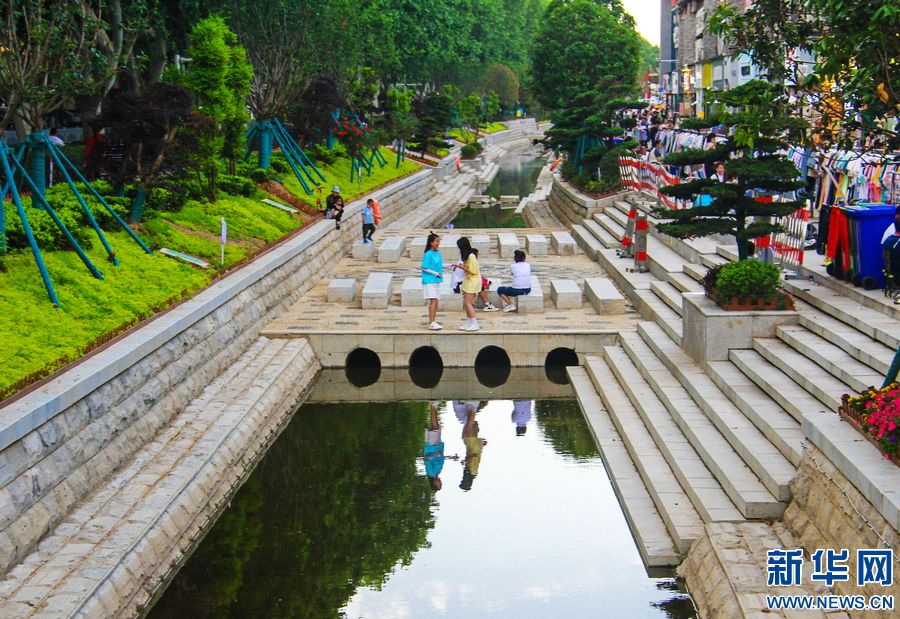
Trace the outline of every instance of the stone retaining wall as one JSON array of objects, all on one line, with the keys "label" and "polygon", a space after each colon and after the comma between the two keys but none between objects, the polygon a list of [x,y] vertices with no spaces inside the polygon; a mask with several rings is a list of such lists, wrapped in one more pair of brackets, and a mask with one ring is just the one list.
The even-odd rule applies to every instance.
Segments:
[{"label": "stone retaining wall", "polygon": [[[332,221],[320,221],[140,329],[0,411],[0,573],[5,573],[31,550],[81,498],[108,477],[161,429],[255,341],[260,329],[327,275],[330,267],[360,233],[362,200],[348,205],[342,231],[336,231]],[[380,200],[384,226],[435,193],[432,170],[424,170],[374,193]]]},{"label": "stone retaining wall", "polygon": [[570,184],[557,175],[554,180],[549,197],[549,204],[552,211],[561,221],[568,225],[580,225],[584,219],[591,217],[595,213],[601,212],[606,207],[611,206],[618,200],[623,199],[626,193],[617,194],[599,199],[590,198],[580,193]]}]

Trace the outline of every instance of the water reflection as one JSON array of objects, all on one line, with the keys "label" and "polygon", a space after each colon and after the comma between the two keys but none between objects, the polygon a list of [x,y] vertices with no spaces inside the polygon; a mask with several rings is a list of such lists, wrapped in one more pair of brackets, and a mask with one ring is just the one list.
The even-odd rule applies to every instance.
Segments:
[{"label": "water reflection", "polygon": [[[152,617],[366,617],[655,617],[691,617],[691,605],[670,579],[648,579],[581,412],[572,400],[535,400],[519,397],[514,400],[472,399],[355,404],[305,404],[152,611]],[[442,484],[449,477],[461,484]]]},{"label": "water reflection", "polygon": [[499,165],[499,170],[496,176],[486,189],[485,194],[499,199],[500,195],[516,195],[521,198],[529,195],[534,191],[541,169],[547,164],[546,160],[529,153],[505,158]]}]

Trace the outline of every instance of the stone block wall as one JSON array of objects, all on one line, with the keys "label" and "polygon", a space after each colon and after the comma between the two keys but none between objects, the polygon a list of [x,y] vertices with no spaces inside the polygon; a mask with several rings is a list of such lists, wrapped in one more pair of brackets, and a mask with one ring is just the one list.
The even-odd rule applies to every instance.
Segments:
[{"label": "stone block wall", "polygon": [[[877,508],[863,496],[855,486],[821,450],[807,441],[799,470],[791,485],[792,499],[783,516],[784,524],[809,554],[819,548],[849,549],[851,582],[836,582],[831,593],[847,595],[894,595],[895,601],[900,601],[900,580],[897,575],[898,563],[900,559],[900,532],[885,519]],[[857,587],[855,581],[856,568],[855,551],[859,549],[875,549],[889,547],[894,550],[894,587],[869,586]],[[868,611],[850,616],[880,617],[897,616],[893,613]]]},{"label": "stone block wall", "polygon": [[549,207],[559,220],[568,225],[581,225],[584,219],[589,218],[595,213],[601,212],[603,208],[612,206],[618,200],[624,199],[626,192],[598,199],[589,198],[577,190],[561,178],[555,177],[549,196]]},{"label": "stone block wall", "polygon": [[[341,231],[336,231],[332,221],[318,222],[209,288],[47,384],[0,411],[0,574],[20,561],[78,501],[120,467],[233,362],[257,339],[259,330],[321,280],[360,233],[362,200],[348,206]],[[383,226],[434,194],[434,179],[427,169],[372,194],[380,199]]]}]

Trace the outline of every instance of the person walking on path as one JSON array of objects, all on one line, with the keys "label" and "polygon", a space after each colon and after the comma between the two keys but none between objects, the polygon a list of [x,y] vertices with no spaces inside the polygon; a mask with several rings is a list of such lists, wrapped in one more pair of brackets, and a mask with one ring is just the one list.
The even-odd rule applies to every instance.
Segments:
[{"label": "person walking on path", "polygon": [[444,326],[436,320],[436,316],[440,294],[440,284],[443,278],[443,261],[439,250],[440,242],[440,237],[433,232],[428,235],[421,265],[423,289],[424,298],[428,307],[428,330],[441,330]]},{"label": "person walking on path", "polygon": [[460,267],[454,266],[463,270],[464,278],[460,288],[463,295],[463,304],[467,319],[466,323],[458,328],[463,331],[477,331],[481,328],[478,323],[473,304],[476,295],[480,293],[482,286],[480,269],[477,259],[473,251],[468,237],[462,237],[456,242],[460,252],[460,258],[464,264]]},{"label": "person walking on path", "polygon": [[364,207],[362,212],[363,218],[362,230],[363,240],[365,244],[372,242],[372,236],[376,230],[375,221],[374,200],[370,198]]},{"label": "person walking on path", "polygon": [[530,294],[531,290],[531,266],[526,260],[526,255],[524,251],[517,249],[514,253],[514,262],[510,267],[512,278],[511,286],[502,286],[497,289],[498,294],[504,305],[503,311],[508,313],[513,311],[517,308],[512,302],[511,297],[526,295]]},{"label": "person walking on path", "polygon": [[332,187],[332,192],[326,199],[326,218],[330,218],[336,220],[336,229],[340,230],[340,223],[344,208],[344,200],[340,193],[340,187],[336,185]]}]

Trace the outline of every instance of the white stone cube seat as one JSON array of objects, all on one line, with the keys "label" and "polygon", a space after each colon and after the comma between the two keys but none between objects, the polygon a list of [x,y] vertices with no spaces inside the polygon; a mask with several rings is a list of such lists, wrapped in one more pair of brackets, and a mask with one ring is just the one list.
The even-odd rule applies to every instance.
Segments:
[{"label": "white stone cube seat", "polygon": [[563,256],[572,256],[576,254],[576,241],[568,231],[553,231],[550,240],[552,249],[555,254]]},{"label": "white stone cube seat", "polygon": [[515,250],[519,249],[520,247],[518,239],[514,233],[502,233],[498,233],[498,244],[500,257],[506,259],[513,259]]},{"label": "white stone cube seat", "polygon": [[374,242],[365,243],[361,240],[358,240],[353,243],[352,250],[352,257],[355,259],[366,260],[370,260],[374,258],[376,254],[376,248]]},{"label": "white stone cube seat", "polygon": [[531,290],[530,294],[513,297],[516,303],[517,311],[522,314],[531,314],[544,313],[544,298],[542,288],[537,276],[532,275],[531,280]]},{"label": "white stone cube seat", "polygon": [[384,309],[388,307],[391,298],[393,279],[393,274],[389,272],[371,272],[362,291],[362,309]]},{"label": "white stone cube seat", "polygon": [[427,238],[423,237],[412,239],[409,245],[409,257],[413,260],[420,261],[422,258],[426,249],[426,242]]},{"label": "white stone cube seat", "polygon": [[558,309],[563,309],[580,308],[582,303],[582,293],[576,282],[570,279],[551,279],[551,298]]},{"label": "white stone cube seat", "polygon": [[405,237],[388,237],[379,246],[377,254],[379,263],[391,263],[399,261],[405,249]]},{"label": "white stone cube seat", "polygon": [[401,289],[401,306],[407,307],[422,306],[425,304],[423,293],[423,285],[421,277],[408,277],[404,279]]},{"label": "white stone cube seat", "polygon": [[327,295],[327,299],[329,303],[348,303],[353,301],[356,295],[357,279],[332,279],[329,283]]},{"label": "white stone cube seat", "polygon": [[544,256],[548,255],[548,241],[546,236],[541,234],[530,234],[526,236],[527,254],[531,256]]},{"label": "white stone cube seat", "polygon": [[585,295],[598,314],[616,314],[625,313],[625,298],[616,288],[611,280],[607,278],[585,278]]}]

